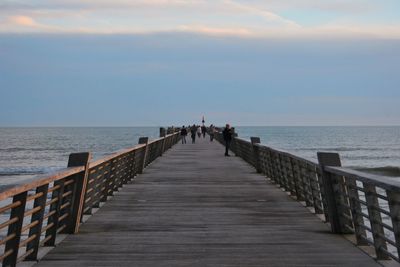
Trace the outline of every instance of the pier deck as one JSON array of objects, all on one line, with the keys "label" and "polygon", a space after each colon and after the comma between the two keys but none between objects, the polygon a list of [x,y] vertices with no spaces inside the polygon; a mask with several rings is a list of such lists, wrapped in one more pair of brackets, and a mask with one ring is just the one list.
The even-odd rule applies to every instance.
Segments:
[{"label": "pier deck", "polygon": [[340,235],[332,234],[329,227],[299,203],[282,191],[238,157],[223,157],[223,147],[216,142],[211,143],[206,139],[200,139],[196,144],[176,145],[147,168],[144,173],[125,186],[81,227],[78,234],[69,236],[39,262],[37,266],[233,266],[379,266],[379,264]]}]

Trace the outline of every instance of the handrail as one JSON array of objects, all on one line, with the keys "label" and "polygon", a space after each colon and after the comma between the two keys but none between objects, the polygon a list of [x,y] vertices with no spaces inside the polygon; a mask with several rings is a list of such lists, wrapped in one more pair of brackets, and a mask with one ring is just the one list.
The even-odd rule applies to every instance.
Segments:
[{"label": "handrail", "polygon": [[[237,155],[255,167],[257,171],[265,175],[298,200],[304,202],[306,206],[312,208],[316,214],[321,214],[330,225],[333,233],[342,234],[353,234],[356,239],[357,245],[364,245],[374,246],[377,260],[384,260],[391,259],[399,262],[400,248],[400,182],[386,177],[341,167],[340,155],[336,153],[318,153],[318,163],[292,154],[286,151],[275,149],[259,143],[254,143],[244,139],[236,137],[231,141],[231,150]],[[221,133],[217,132],[214,137],[221,143],[225,143]],[[258,142],[260,138],[253,138]]]},{"label": "handrail", "polygon": [[55,246],[58,234],[73,234],[78,232],[84,214],[92,214],[93,208],[100,208],[100,203],[105,202],[116,191],[143,171],[145,167],[170,148],[180,140],[180,134],[173,130],[169,134],[146,143],[137,145],[130,148],[120,150],[95,161],[91,161],[91,153],[79,153],[71,154],[69,158],[68,167],[52,174],[39,178],[34,178],[15,185],[5,186],[0,191],[0,214],[2,218],[9,214],[9,219],[0,223],[0,230],[7,229],[6,235],[0,236],[0,244],[4,244],[3,249],[0,253],[0,258],[4,266],[14,266],[21,261],[32,261],[37,260],[39,248],[46,246]]},{"label": "handrail", "polygon": [[49,183],[54,182],[79,173],[85,170],[84,166],[80,167],[71,167],[62,169],[41,178],[34,178],[24,181],[23,184],[15,184],[7,185],[3,186],[0,190],[0,202],[8,198],[23,192],[28,191]]},{"label": "handrail", "polygon": [[379,187],[386,190],[389,190],[400,193],[400,181],[395,180],[386,178],[383,176],[376,175],[363,172],[347,168],[339,167],[331,167],[327,166],[326,168],[325,166],[325,171],[327,171],[336,175],[343,176],[345,176],[349,178],[356,179],[362,182],[369,183],[372,185]]}]

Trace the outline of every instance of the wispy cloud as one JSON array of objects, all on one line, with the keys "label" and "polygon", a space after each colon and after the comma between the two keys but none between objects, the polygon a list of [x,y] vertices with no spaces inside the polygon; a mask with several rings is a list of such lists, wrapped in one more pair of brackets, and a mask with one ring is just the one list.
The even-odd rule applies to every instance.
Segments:
[{"label": "wispy cloud", "polygon": [[[307,15],[309,10],[319,10],[341,12],[360,12],[360,10],[379,10],[384,4],[364,5],[371,0],[356,0],[352,1],[338,0],[322,1],[318,0],[300,0],[295,2],[287,0],[271,0],[267,1],[255,0],[250,1],[234,0],[140,0],[133,1],[123,0],[62,0],[54,1],[44,0],[33,3],[18,1],[5,0],[0,3],[0,32],[38,32],[63,33],[70,32],[81,33],[112,34],[125,33],[136,34],[164,32],[184,32],[217,36],[258,37],[306,38],[313,37],[344,37],[348,38],[355,37],[400,38],[400,20],[388,22],[381,18],[375,21],[365,18],[361,21],[353,20],[352,16],[345,21],[342,15],[324,20],[325,12],[315,13],[319,20],[311,26],[306,24],[301,18]],[[294,10],[303,15],[291,16]]]}]

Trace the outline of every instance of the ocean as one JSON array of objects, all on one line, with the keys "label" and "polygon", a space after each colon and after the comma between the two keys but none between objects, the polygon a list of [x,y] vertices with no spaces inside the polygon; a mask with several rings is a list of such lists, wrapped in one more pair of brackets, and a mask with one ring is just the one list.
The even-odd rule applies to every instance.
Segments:
[{"label": "ocean", "polygon": [[140,136],[148,136],[151,140],[159,137],[159,127],[53,127],[49,128],[45,128],[0,128],[0,185],[10,184],[61,169],[67,166],[68,158],[70,153],[83,152],[92,152],[94,159],[107,155],[124,148],[131,147],[137,144]]},{"label": "ocean", "polygon": [[[140,136],[147,136],[153,139],[159,136],[159,127],[54,127],[52,128],[0,128],[0,185],[14,183],[38,175],[42,175],[66,167],[69,153],[91,151],[96,159],[121,149],[136,145]],[[316,160],[317,151],[327,151],[340,153],[343,166],[388,176],[400,177],[400,127],[236,127],[236,131],[241,138],[248,139],[252,136],[257,136],[261,138],[262,143],[274,148],[284,150],[308,159]]]},{"label": "ocean", "polygon": [[354,169],[391,177],[400,177],[400,126],[387,126],[383,127],[379,126],[357,127],[338,127],[235,127],[236,131],[241,138],[248,139],[252,136],[261,137],[261,143],[279,150],[283,150],[307,159],[317,161],[317,152],[332,152],[339,153],[341,157],[342,165]]}]

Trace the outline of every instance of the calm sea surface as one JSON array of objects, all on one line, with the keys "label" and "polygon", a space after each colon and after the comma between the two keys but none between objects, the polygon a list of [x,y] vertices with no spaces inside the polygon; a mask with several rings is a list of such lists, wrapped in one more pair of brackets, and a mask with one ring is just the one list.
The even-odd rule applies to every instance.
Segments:
[{"label": "calm sea surface", "polygon": [[248,139],[252,136],[260,137],[262,143],[271,147],[287,151],[299,156],[317,161],[317,152],[335,152],[340,154],[343,166],[349,167],[383,175],[400,177],[400,126],[393,127],[237,127],[236,130],[241,138]]},{"label": "calm sea surface", "polygon": [[[100,128],[0,128],[0,184],[12,183],[19,180],[46,173],[65,167],[70,153],[76,152],[91,151],[96,159],[97,158],[136,144],[140,136],[148,136],[152,139],[158,137],[159,127]],[[341,153],[343,165],[366,170],[390,176],[400,176],[400,127],[236,127],[239,137],[248,139],[251,135],[261,137],[262,143],[275,148],[284,150],[306,158],[315,160],[317,151],[328,151]]]},{"label": "calm sea surface", "polygon": [[66,128],[0,128],[0,184],[8,184],[18,180],[29,178],[33,176],[43,174],[66,167],[69,153],[91,151],[95,159],[124,148],[131,147],[138,143],[139,136],[147,136],[153,139],[159,136],[159,127],[132,127],[128,128],[110,127],[76,128],[68,127]]}]

